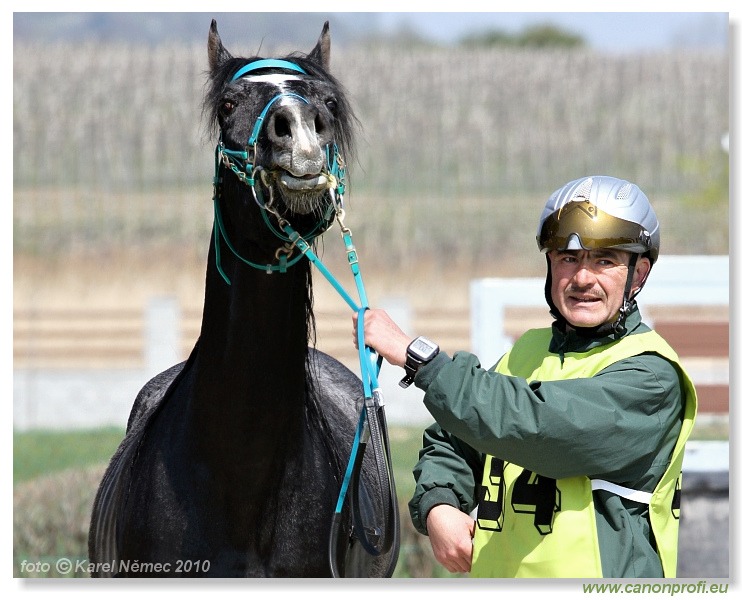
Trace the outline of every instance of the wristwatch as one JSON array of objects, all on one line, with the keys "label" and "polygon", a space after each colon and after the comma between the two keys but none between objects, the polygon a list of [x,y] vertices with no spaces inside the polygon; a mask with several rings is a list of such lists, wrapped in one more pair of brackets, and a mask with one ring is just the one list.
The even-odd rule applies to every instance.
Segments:
[{"label": "wristwatch", "polygon": [[405,388],[409,387],[413,382],[418,369],[432,360],[439,352],[439,346],[433,342],[424,337],[420,336],[413,340],[407,348],[406,361],[404,366],[406,374],[399,383],[400,387]]}]

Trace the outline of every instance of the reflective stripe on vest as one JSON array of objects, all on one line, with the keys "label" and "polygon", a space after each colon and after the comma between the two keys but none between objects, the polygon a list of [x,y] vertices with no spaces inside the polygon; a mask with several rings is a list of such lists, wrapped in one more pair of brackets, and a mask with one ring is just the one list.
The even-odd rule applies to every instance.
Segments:
[{"label": "reflective stripe on vest", "polygon": [[631,489],[608,481],[597,479],[591,479],[591,487],[592,491],[599,490],[604,490],[632,501],[649,505],[651,500],[652,494],[644,491]]}]

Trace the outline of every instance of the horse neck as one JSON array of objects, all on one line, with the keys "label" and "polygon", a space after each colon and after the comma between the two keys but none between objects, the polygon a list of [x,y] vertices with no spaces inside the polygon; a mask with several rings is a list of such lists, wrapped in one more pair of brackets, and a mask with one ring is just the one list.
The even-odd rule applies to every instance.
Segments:
[{"label": "horse neck", "polygon": [[222,266],[230,273],[231,285],[227,284],[216,268],[214,258],[214,244],[212,239],[206,281],[206,289],[202,325],[194,367],[194,402],[200,414],[211,419],[255,423],[267,427],[276,427],[269,420],[279,420],[283,427],[297,426],[302,417],[306,390],[306,361],[311,315],[311,285],[308,261],[301,260],[284,273],[267,273],[239,262],[234,256],[222,254]]}]

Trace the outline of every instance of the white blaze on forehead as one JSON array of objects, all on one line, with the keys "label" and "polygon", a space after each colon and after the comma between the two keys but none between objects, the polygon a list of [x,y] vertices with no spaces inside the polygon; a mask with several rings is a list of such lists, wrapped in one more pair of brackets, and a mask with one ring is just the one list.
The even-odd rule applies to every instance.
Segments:
[{"label": "white blaze on forehead", "polygon": [[288,81],[299,80],[302,78],[296,75],[273,73],[275,74],[252,75],[243,78],[251,82],[264,82],[271,83],[275,85],[279,85],[282,83]]}]

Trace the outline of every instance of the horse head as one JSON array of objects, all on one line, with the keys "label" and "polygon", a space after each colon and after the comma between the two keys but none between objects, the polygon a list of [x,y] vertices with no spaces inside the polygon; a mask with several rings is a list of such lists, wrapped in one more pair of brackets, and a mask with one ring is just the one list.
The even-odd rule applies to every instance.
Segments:
[{"label": "horse head", "polygon": [[281,58],[235,57],[224,48],[215,21],[212,21],[208,42],[210,76],[204,108],[218,137],[216,152],[215,197],[240,197],[249,201],[221,208],[233,213],[223,219],[245,228],[237,233],[241,236],[249,236],[257,206],[270,230],[286,242],[284,225],[289,224],[310,242],[330,225],[345,187],[345,160],[352,154],[352,133],[356,121],[341,85],[329,72],[330,48],[329,24],[325,23],[317,44],[307,55],[296,52]]}]

